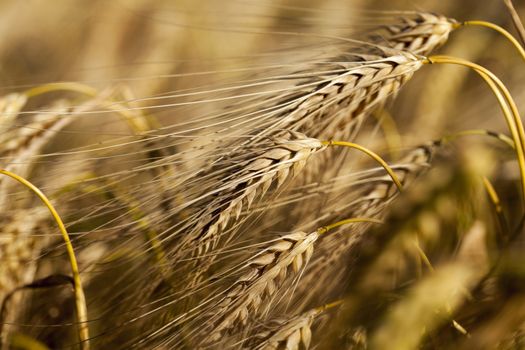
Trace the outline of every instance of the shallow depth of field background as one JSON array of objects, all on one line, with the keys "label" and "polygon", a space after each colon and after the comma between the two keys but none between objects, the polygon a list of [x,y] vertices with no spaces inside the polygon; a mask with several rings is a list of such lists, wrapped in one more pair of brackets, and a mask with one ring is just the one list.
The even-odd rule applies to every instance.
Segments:
[{"label": "shallow depth of field background", "polygon": [[[15,91],[22,86],[62,80],[83,81],[100,88],[119,83],[127,85],[138,99],[167,91],[211,84],[215,79],[220,82],[221,76],[168,78],[162,75],[217,70],[260,62],[260,55],[305,41],[312,43],[316,38],[305,38],[286,35],[271,35],[267,32],[293,32],[350,36],[354,33],[367,30],[360,20],[368,11],[395,10],[422,10],[440,13],[457,20],[482,19],[513,29],[510,18],[501,1],[432,1],[302,1],[149,1],[130,0],[122,1],[15,1],[4,0],[0,4],[1,13],[0,72],[5,93]],[[420,76],[431,75],[430,79],[419,78],[404,91],[393,112],[399,118],[410,120],[409,125],[401,124],[422,137],[419,141],[438,136],[449,127],[465,127],[474,123],[480,127],[493,127],[497,118],[490,118],[489,110],[497,113],[497,107],[490,98],[478,98],[486,95],[485,88],[477,77],[463,69],[455,67],[439,67]],[[470,28],[453,35],[443,52],[466,58],[487,66],[504,79],[509,86],[517,85],[523,75],[522,69],[512,69],[520,64],[520,58],[506,42],[493,32]],[[170,124],[177,115],[162,112],[163,119]],[[514,1],[518,11],[525,7],[522,1]],[[520,100],[521,88],[514,91],[516,99]]]}]

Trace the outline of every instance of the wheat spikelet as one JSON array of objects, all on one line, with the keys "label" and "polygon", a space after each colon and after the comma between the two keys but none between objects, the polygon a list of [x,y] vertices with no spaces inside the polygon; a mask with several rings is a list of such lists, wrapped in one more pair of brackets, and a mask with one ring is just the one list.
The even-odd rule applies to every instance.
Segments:
[{"label": "wheat spikelet", "polygon": [[[317,102],[323,105],[329,105],[334,101],[342,111],[338,112],[337,107],[325,112],[333,120],[326,124],[326,129],[320,137],[309,129],[304,129],[310,136],[323,138],[348,140],[352,133],[347,130],[354,123],[358,123],[376,107],[384,103],[389,96],[396,93],[405,82],[411,77],[412,69],[403,65],[407,58],[389,56],[388,51],[383,53],[378,49],[365,46],[357,48],[357,52],[362,51],[362,57],[356,54],[356,59],[360,57],[364,62],[385,60],[384,64],[368,66],[364,64],[362,72],[348,70],[348,77],[341,82],[336,80],[332,89],[336,91],[339,96],[345,97],[338,99],[330,96],[331,91],[327,89],[318,94],[324,98],[317,98]],[[422,55],[427,55],[446,42],[456,22],[445,17],[422,12],[409,16],[400,18],[399,23],[385,26],[388,34],[376,35],[368,35],[369,42],[378,44],[404,52]],[[318,117],[316,121],[311,120],[309,125],[315,130],[319,132],[319,125],[324,126]],[[346,96],[344,92],[351,92],[354,85],[362,89]]]},{"label": "wheat spikelet", "polygon": [[261,199],[272,186],[276,191],[291,178],[298,174],[305,165],[310,156],[324,147],[319,140],[308,138],[304,135],[296,132],[291,132],[285,137],[279,137],[274,139],[271,146],[261,154],[232,172],[235,174],[226,183],[226,191],[219,192],[211,205],[207,205],[210,210],[200,215],[204,218],[197,224],[197,230],[201,233],[195,238],[199,247],[205,246],[203,251],[207,251],[213,243],[227,227],[230,222],[238,219],[242,210],[248,210],[256,198]]},{"label": "wheat spikelet", "polygon": [[358,45],[353,43],[345,47],[336,47],[340,54],[328,56],[319,63],[309,63],[299,70],[290,74],[282,83],[287,82],[289,87],[287,91],[271,97],[261,106],[255,106],[260,110],[269,110],[253,125],[252,130],[259,130],[251,142],[257,141],[263,135],[279,133],[281,129],[298,131],[317,138],[334,138],[347,139],[362,121],[362,116],[385,101],[387,97],[397,92],[400,88],[421,66],[420,58],[408,52],[389,48],[372,43],[362,43]]},{"label": "wheat spikelet", "polygon": [[3,145],[0,155],[5,165],[10,168],[14,168],[25,173],[19,165],[28,162],[31,157],[39,153],[41,150],[58,131],[65,127],[71,121],[64,116],[68,113],[69,106],[64,102],[60,102],[52,106],[53,114],[48,113],[36,116],[33,121],[20,128],[13,129],[4,133],[0,139]]},{"label": "wheat spikelet", "polygon": [[[288,181],[300,172],[312,154],[324,148],[321,142],[296,132],[290,132],[285,135],[272,139],[259,155],[249,157],[246,161],[240,161],[241,165],[229,170],[232,175],[223,181],[222,190],[213,195],[212,201],[204,204],[204,210],[200,212],[200,218],[195,227],[188,231],[177,249],[182,251],[187,247],[196,250],[198,256],[202,255],[214,248],[225,231],[229,234],[228,240],[235,234],[235,227],[227,231],[228,226],[238,221],[242,211],[249,210],[254,201],[262,199],[270,188],[277,191]],[[193,280],[190,285],[194,285],[199,281],[200,277],[213,263],[215,259],[213,256],[207,256],[198,263],[193,271]],[[245,154],[240,157],[245,158]]]},{"label": "wheat spikelet", "polygon": [[276,292],[278,283],[284,280],[290,268],[296,273],[308,262],[313,252],[313,244],[320,235],[317,231],[310,234],[298,232],[284,236],[280,239],[266,248],[255,258],[247,262],[250,268],[248,272],[239,278],[215,309],[213,319],[219,318],[219,321],[207,338],[206,342],[217,342],[224,333],[241,325],[246,325],[249,317],[254,317],[260,307],[265,297],[270,297]]},{"label": "wheat spikelet", "polygon": [[260,327],[254,331],[255,334],[249,344],[249,349],[266,350],[291,349],[297,350],[300,349],[308,350],[311,344],[312,336],[311,326],[315,319],[324,311],[323,308],[315,308],[292,318],[288,318],[273,320],[266,325]]},{"label": "wheat spikelet", "polygon": [[22,109],[25,105],[27,101],[27,97],[23,94],[18,94],[14,93],[0,97],[0,115],[2,118],[2,122],[0,127],[0,131],[3,132],[9,127]]},{"label": "wheat spikelet", "polygon": [[418,12],[401,17],[398,23],[382,26],[388,33],[383,35],[371,35],[370,39],[379,43],[383,42],[388,46],[401,50],[423,55],[428,55],[437,48],[446,43],[450,34],[458,22],[442,15],[425,12]]},{"label": "wheat spikelet", "polygon": [[[386,61],[382,68],[364,66],[365,71],[369,74],[367,78],[361,78],[358,71],[355,72],[358,78],[365,80],[370,79],[370,84],[363,84],[362,89],[356,89],[354,94],[339,100],[335,97],[330,97],[330,93],[320,93],[321,98],[317,98],[318,102],[330,106],[335,100],[336,106],[328,107],[326,120],[317,120],[311,119],[303,131],[314,137],[330,139],[352,140],[356,135],[362,123],[371,113],[384,104],[389,96],[396,94],[404,83],[409,80],[413,72],[403,66],[397,67],[395,58],[391,63],[386,57]],[[442,16],[421,12],[399,18],[399,22],[384,26],[387,32],[368,35],[369,42],[378,44],[405,52],[409,52],[421,55],[427,55],[446,42],[457,21]],[[363,52],[362,60],[366,62],[372,60],[380,60],[385,57],[368,47],[364,46],[356,50]],[[319,173],[314,166],[304,175],[308,182],[319,178]],[[344,84],[335,84],[338,88],[337,92],[339,96],[344,96],[345,90]],[[326,167],[326,163],[330,161],[331,156],[325,156],[320,159],[321,166]],[[347,78],[349,87],[345,87],[347,91],[351,91],[352,80]],[[379,81],[373,82],[373,76],[382,77]]]}]

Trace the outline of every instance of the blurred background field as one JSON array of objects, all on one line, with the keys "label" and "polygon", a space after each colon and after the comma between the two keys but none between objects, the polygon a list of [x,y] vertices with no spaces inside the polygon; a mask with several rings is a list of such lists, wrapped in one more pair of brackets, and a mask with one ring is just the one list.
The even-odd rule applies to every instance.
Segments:
[{"label": "blurred background field", "polygon": [[[69,1],[65,0],[20,2],[5,0],[0,4],[2,11],[1,73],[4,93],[16,91],[28,86],[57,81],[82,81],[99,88],[123,83],[139,99],[170,91],[209,85],[227,78],[219,74],[180,76],[186,73],[222,70],[265,63],[263,57],[290,47],[317,43],[323,38],[287,35],[281,32],[352,36],[377,23],[377,19],[362,20],[374,11],[395,10],[423,10],[439,13],[458,20],[483,19],[510,29],[512,24],[502,1],[417,1],[225,1]],[[459,67],[440,67],[424,73],[404,91],[393,112],[399,118],[410,120],[410,131],[415,131],[425,139],[438,136],[448,128],[464,127],[475,123],[482,127],[493,127],[495,118],[479,117],[489,109],[496,113],[497,108],[491,99],[481,99],[485,90],[475,75]],[[494,32],[469,28],[453,35],[444,52],[469,59],[488,66],[511,87],[521,81],[522,70],[508,69],[519,65],[520,59],[509,45]],[[419,100],[416,104],[403,102],[414,100],[416,95],[432,97]],[[155,104],[155,99],[134,104],[144,106]],[[169,123],[178,117],[173,113],[165,119]],[[521,1],[515,1],[518,10],[524,9]],[[522,91],[516,90],[516,100],[521,98]],[[228,75],[227,79],[235,81],[236,76]]]}]

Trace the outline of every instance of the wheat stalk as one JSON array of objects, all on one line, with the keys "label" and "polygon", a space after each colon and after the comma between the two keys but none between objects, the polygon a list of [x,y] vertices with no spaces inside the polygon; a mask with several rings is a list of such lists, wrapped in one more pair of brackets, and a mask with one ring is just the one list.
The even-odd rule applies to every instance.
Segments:
[{"label": "wheat stalk", "polygon": [[312,339],[312,333],[311,328],[313,323],[317,318],[328,310],[341,305],[342,301],[339,300],[304,312],[292,317],[276,319],[270,321],[266,324],[261,325],[256,329],[248,342],[250,348],[260,350],[274,350],[283,348],[288,349],[300,349],[309,350]]},{"label": "wheat stalk", "polygon": [[67,231],[63,222],[60,216],[45,194],[44,194],[35,186],[30,182],[16,174],[6,170],[0,169],[0,173],[15,180],[35,193],[48,209],[58,226],[63,238],[67,251],[73,277],[75,298],[76,316],[78,324],[78,332],[82,350],[90,350],[88,319],[86,301],[78,266],[76,256]]},{"label": "wheat stalk", "polygon": [[427,55],[447,42],[450,32],[457,26],[457,21],[441,15],[425,12],[417,12],[413,14],[401,17],[399,23],[384,26],[388,33],[387,37],[377,36],[374,40],[378,42],[384,41],[386,46],[392,46],[397,49],[423,55]]}]

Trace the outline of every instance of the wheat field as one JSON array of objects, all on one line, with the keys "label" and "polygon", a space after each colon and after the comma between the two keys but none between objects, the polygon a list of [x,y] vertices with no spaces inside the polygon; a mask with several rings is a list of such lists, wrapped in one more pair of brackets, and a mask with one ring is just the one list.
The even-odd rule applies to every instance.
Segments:
[{"label": "wheat field", "polygon": [[520,114],[525,104],[525,32],[521,20],[525,14],[525,2],[505,0],[474,1],[334,0],[180,0],[56,0],[0,1],[0,119],[0,349],[275,349],[297,350],[320,349],[525,349],[525,133]]}]

